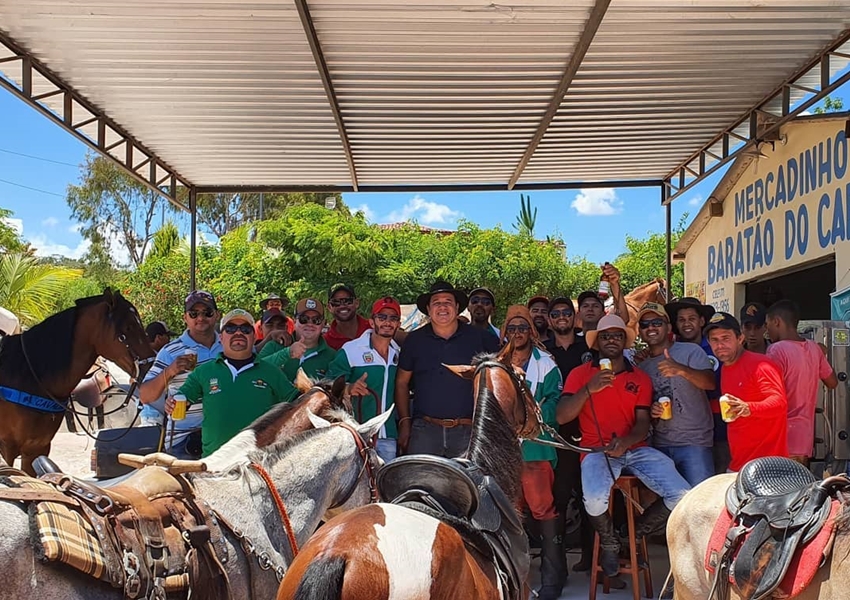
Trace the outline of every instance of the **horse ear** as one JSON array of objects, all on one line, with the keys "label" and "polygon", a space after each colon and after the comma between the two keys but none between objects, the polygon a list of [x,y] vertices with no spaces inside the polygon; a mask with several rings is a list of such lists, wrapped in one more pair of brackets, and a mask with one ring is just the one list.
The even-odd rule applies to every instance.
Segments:
[{"label": "horse ear", "polygon": [[294,382],[295,387],[303,394],[312,388],[313,384],[309,377],[305,373],[302,368],[299,368],[296,375]]},{"label": "horse ear", "polygon": [[361,425],[357,426],[357,431],[363,438],[368,440],[377,434],[392,414],[394,407],[393,407],[371,419]]},{"label": "horse ear", "polygon": [[444,368],[445,367],[460,377],[466,379],[472,379],[476,368],[470,365],[451,365],[443,364]]},{"label": "horse ear", "polygon": [[321,417],[316,415],[308,408],[307,413],[308,418],[315,429],[319,429],[329,427],[331,426],[331,422]]},{"label": "horse ear", "polygon": [[346,381],[344,376],[338,376],[333,382],[331,389],[331,394],[333,398],[343,398],[345,390],[346,385]]},{"label": "horse ear", "polygon": [[509,340],[497,355],[496,360],[502,363],[507,366],[510,366],[512,361],[512,356],[514,349],[513,340],[509,338]]},{"label": "horse ear", "polygon": [[111,308],[115,307],[116,300],[115,295],[113,291],[109,286],[104,291],[103,296],[105,300]]}]

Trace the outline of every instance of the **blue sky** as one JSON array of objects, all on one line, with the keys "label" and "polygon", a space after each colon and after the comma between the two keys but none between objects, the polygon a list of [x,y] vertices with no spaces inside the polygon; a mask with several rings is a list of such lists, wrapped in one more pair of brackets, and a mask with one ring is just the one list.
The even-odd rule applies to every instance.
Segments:
[{"label": "blue sky", "polygon": [[[66,132],[7,92],[0,90],[0,198],[0,207],[13,210],[13,224],[21,228],[24,236],[43,255],[59,254],[79,258],[87,248],[64,200],[66,187],[77,181],[87,148]],[[643,236],[649,231],[664,231],[664,210],[660,204],[658,188],[642,189],[609,189],[538,191],[528,193],[538,211],[536,233],[539,238],[555,234],[563,236],[570,257],[583,256],[597,262],[611,260],[623,251],[625,235]],[[501,226],[510,229],[519,211],[521,195],[517,192],[344,194],[344,200],[350,207],[362,209],[373,222],[386,223],[412,218],[424,225],[448,229],[454,228],[461,217],[485,227]],[[716,174],[673,203],[673,224],[686,212],[693,217],[718,180]],[[184,215],[179,225],[185,230],[189,217]]]}]

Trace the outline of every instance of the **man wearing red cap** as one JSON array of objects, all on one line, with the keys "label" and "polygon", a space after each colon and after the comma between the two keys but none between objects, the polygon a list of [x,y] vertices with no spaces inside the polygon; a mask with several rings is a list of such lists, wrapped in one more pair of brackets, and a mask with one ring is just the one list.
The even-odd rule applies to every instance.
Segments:
[{"label": "man wearing red cap", "polygon": [[[394,404],[395,381],[399,352],[399,347],[393,339],[400,325],[401,307],[397,300],[388,296],[377,300],[372,306],[370,322],[371,328],[355,339],[345,343],[329,366],[327,375],[330,379],[345,375],[347,383],[347,394],[361,399],[354,403],[358,421],[363,422],[384,412]],[[386,462],[395,458],[397,453],[397,432],[396,417],[387,421],[380,431],[376,448],[379,456]]]}]

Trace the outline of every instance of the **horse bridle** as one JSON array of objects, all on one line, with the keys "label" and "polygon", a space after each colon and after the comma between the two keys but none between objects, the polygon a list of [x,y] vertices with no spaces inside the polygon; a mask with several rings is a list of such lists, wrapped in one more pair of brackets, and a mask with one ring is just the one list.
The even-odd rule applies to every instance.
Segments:
[{"label": "horse bridle", "polygon": [[[475,373],[476,377],[485,368],[495,367],[504,370],[509,376],[515,387],[516,392],[524,398],[523,404],[525,415],[523,424],[518,437],[530,442],[585,454],[604,452],[610,449],[610,445],[599,447],[586,447],[573,443],[562,437],[556,429],[545,423],[538,403],[533,397],[525,379],[520,377],[515,371],[499,361],[489,359],[478,364]],[[547,440],[538,438],[523,438],[523,434],[527,435],[532,432],[526,430],[529,417],[529,407],[530,405],[542,431],[550,436],[553,440]]]},{"label": "horse bridle", "polygon": [[[665,304],[668,302],[669,293],[666,286],[662,285],[662,282],[654,281],[657,288],[657,293],[661,294]],[[640,312],[640,308],[627,301],[624,295],[624,301],[627,307],[633,309],[636,313]]]},{"label": "horse bridle", "polygon": [[376,452],[374,446],[365,440],[357,430],[349,424],[344,422],[337,422],[330,425],[333,427],[340,427],[352,434],[359,453],[363,460],[363,464],[357,476],[343,495],[341,499],[328,509],[334,509],[344,505],[352,496],[361,478],[366,474],[369,487],[370,497],[370,502],[375,503],[380,500],[377,488],[375,473],[379,465],[377,465]]}]

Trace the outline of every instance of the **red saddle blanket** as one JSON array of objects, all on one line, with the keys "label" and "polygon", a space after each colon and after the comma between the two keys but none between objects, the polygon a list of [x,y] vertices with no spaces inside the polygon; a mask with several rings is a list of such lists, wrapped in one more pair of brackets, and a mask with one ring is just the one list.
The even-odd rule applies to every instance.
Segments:
[{"label": "red saddle blanket", "polygon": [[[800,594],[813,580],[818,570],[831,552],[834,535],[834,525],[836,517],[839,513],[841,504],[833,499],[829,516],[821,530],[807,543],[798,550],[775,594],[781,593],[785,598],[793,598]],[[728,530],[733,524],[733,517],[724,506],[715,524],[706,552],[705,561],[705,569],[714,574],[716,568],[716,564],[722,552]]]}]

